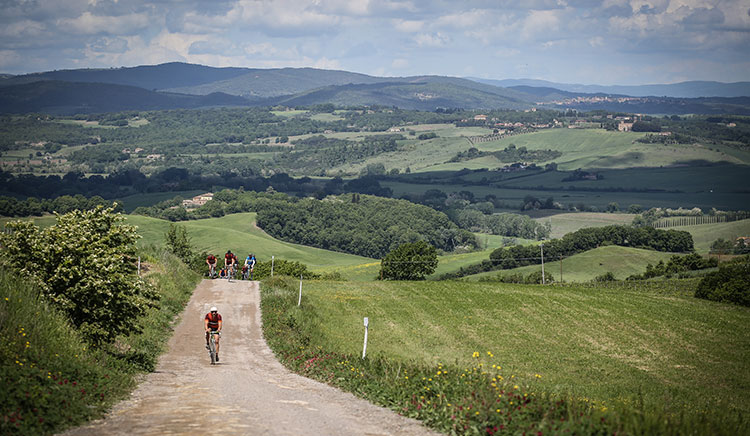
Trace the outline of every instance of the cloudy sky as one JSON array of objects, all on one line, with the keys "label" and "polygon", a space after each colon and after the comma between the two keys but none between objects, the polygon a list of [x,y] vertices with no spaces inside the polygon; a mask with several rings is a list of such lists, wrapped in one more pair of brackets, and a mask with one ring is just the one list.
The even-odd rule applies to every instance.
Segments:
[{"label": "cloudy sky", "polygon": [[602,84],[672,83],[687,80],[750,81],[750,0],[455,0],[449,1],[387,0],[0,0],[0,72],[13,74],[71,68],[131,66],[179,61],[215,66],[274,67],[312,67],[352,71],[381,76],[399,76],[429,74],[491,78],[532,78],[571,83]]}]

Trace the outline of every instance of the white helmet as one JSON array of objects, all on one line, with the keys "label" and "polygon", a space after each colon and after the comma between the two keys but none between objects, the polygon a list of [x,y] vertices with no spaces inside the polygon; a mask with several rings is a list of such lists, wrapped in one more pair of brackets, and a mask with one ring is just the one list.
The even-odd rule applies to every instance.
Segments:
[{"label": "white helmet", "polygon": [[217,307],[214,306],[210,308],[210,312],[216,312],[218,311]]}]

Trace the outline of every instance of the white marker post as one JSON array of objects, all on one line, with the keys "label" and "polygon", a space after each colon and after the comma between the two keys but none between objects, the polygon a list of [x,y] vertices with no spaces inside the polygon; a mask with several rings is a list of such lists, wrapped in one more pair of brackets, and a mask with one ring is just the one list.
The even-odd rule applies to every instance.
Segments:
[{"label": "white marker post", "polygon": [[366,353],[368,334],[368,330],[369,322],[368,317],[364,317],[364,324],[365,328],[364,343],[362,357],[362,359],[365,359]]},{"label": "white marker post", "polygon": [[140,256],[138,256],[137,269],[137,275],[140,276],[141,274],[141,260]]},{"label": "white marker post", "polygon": [[541,264],[542,280],[542,284],[545,285],[544,266],[543,247],[543,241],[540,245],[541,253]]},{"label": "white marker post", "polygon": [[301,304],[302,290],[302,273],[300,276],[300,280],[299,293],[298,306],[302,305]]},{"label": "white marker post", "polygon": [[271,277],[273,277],[274,273],[274,262],[275,256],[272,256],[272,260],[271,273]]}]

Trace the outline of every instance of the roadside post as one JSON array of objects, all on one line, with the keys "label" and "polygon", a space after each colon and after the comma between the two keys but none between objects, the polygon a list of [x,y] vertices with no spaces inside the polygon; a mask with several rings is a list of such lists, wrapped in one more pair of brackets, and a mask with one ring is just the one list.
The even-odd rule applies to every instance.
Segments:
[{"label": "roadside post", "polygon": [[541,263],[542,281],[543,286],[545,283],[544,266],[543,247],[543,243],[544,242],[540,243],[541,255]]},{"label": "roadside post", "polygon": [[138,256],[137,269],[137,275],[140,276],[141,274],[141,258],[142,257]]},{"label": "roadside post", "polygon": [[363,348],[362,359],[365,359],[367,346],[368,334],[369,321],[368,317],[364,317],[364,328],[365,326],[364,343]]},{"label": "roadside post", "polygon": [[302,290],[302,283],[303,277],[302,279],[302,274],[300,274],[300,280],[299,291],[298,306],[302,305],[301,304]]},{"label": "roadside post", "polygon": [[272,255],[272,259],[271,272],[271,278],[273,278],[274,272],[274,262],[275,256]]}]

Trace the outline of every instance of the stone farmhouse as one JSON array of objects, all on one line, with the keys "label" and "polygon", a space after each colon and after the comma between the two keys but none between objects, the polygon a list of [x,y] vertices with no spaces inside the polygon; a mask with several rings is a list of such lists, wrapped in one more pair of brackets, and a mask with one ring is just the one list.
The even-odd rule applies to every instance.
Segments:
[{"label": "stone farmhouse", "polygon": [[205,204],[213,199],[214,194],[210,192],[201,194],[190,199],[185,199],[182,203],[183,207],[188,208],[196,208],[201,206]]}]

